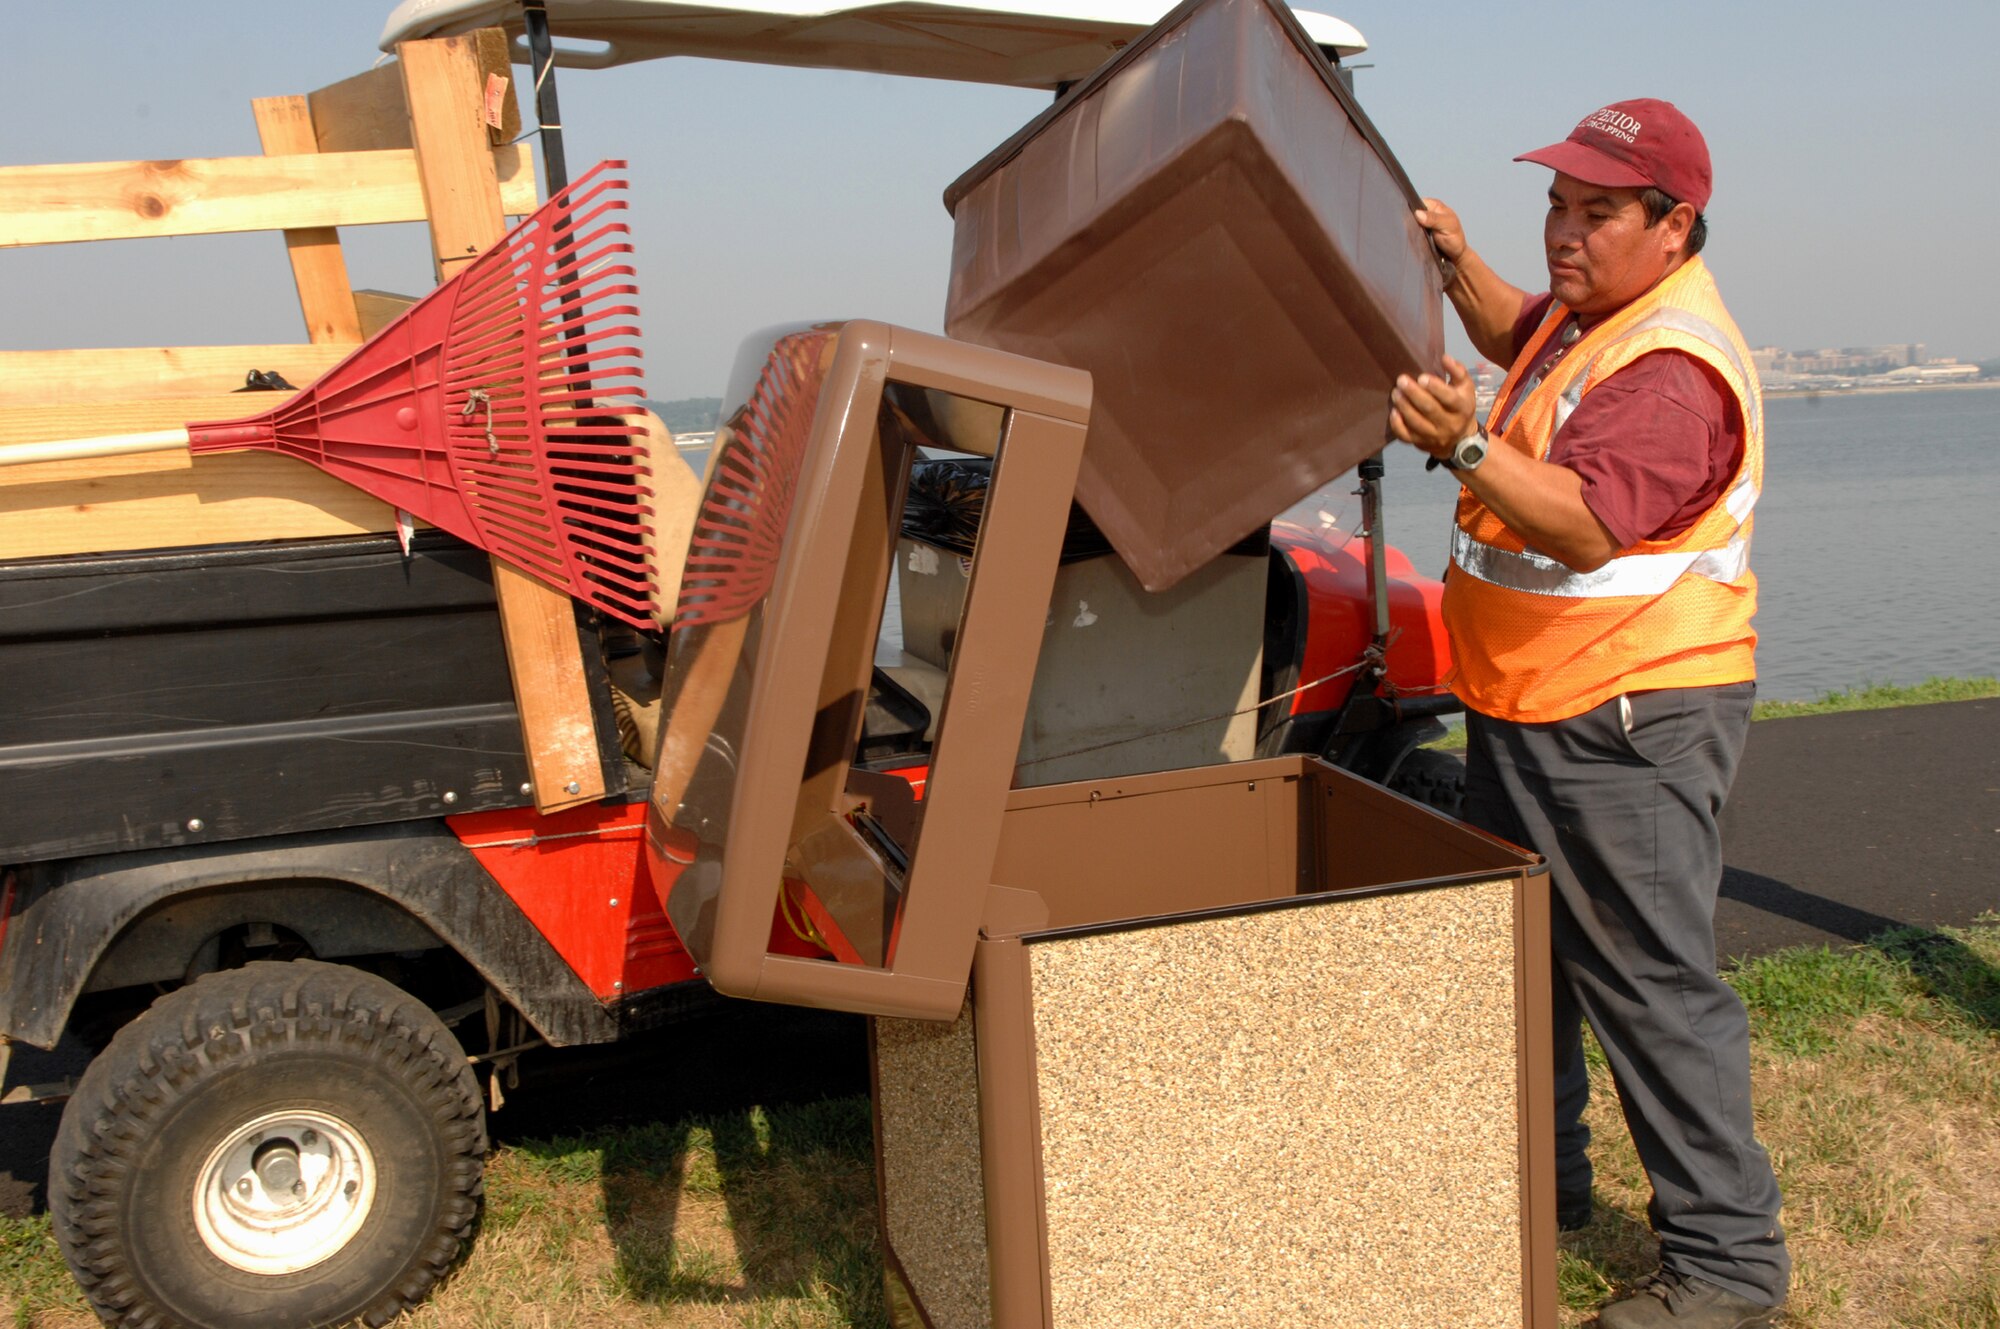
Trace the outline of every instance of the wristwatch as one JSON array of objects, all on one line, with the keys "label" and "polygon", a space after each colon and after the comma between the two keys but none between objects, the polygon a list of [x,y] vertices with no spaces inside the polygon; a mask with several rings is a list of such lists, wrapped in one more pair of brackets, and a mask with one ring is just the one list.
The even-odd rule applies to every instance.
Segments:
[{"label": "wristwatch", "polygon": [[1477,469],[1486,457],[1490,447],[1490,440],[1482,424],[1473,432],[1460,439],[1454,446],[1449,457],[1443,464],[1455,471],[1468,472]]}]

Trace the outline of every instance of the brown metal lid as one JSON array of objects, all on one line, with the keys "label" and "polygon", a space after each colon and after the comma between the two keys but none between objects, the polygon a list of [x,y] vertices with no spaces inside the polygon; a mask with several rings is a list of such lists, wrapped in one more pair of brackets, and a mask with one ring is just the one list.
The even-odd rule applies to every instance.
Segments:
[{"label": "brown metal lid", "polygon": [[1148,591],[1165,589],[1382,445],[1387,393],[1396,374],[1435,365],[1443,350],[1440,264],[1411,212],[1418,196],[1367,118],[1279,0],[1191,0],[950,186],[945,197],[957,223],[945,326],[952,336],[1091,371],[1096,398],[1077,496]]}]

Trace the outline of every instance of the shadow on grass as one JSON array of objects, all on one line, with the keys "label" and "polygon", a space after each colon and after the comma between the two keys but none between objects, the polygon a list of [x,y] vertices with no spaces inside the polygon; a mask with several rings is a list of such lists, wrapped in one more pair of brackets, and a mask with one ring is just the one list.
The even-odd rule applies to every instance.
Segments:
[{"label": "shadow on grass", "polygon": [[1621,1294],[1660,1265],[1658,1241],[1642,1213],[1638,1217],[1599,1201],[1591,1226],[1575,1233],[1564,1233],[1559,1242],[1557,1269],[1558,1295],[1564,1308],[1588,1314]]},{"label": "shadow on grass", "polygon": [[1932,929],[1908,928],[1893,930],[1870,939],[1868,944],[1891,962],[1906,970],[1922,992],[1958,1015],[1974,1027],[1986,1031],[2000,1031],[2000,969],[1958,938]]},{"label": "shadow on grass", "polygon": [[[1771,877],[1732,867],[1726,870],[1721,892],[1724,897],[1808,925],[1872,951],[1912,977],[1921,992],[1982,1030],[2000,1030],[2000,970],[1960,939],[1943,930],[1921,927],[1805,891]],[[1763,958],[1739,962],[1739,970],[1756,970]]]},{"label": "shadow on grass", "polygon": [[709,1014],[609,1048],[564,1050],[523,1065],[524,1082],[493,1121],[495,1138],[520,1157],[530,1173],[577,1196],[582,1186],[599,1190],[603,1212],[571,1215],[567,1221],[610,1236],[618,1293],[647,1304],[744,1305],[745,1323],[843,1323],[861,1327],[883,1325],[864,1021],[860,1017],[723,1001]]},{"label": "shadow on grass", "polygon": [[740,1303],[775,1299],[806,1303],[856,1326],[883,1323],[881,1267],[875,1235],[875,1192],[867,1101],[849,1098],[766,1109],[758,1108],[619,1132],[603,1148],[602,1183],[606,1222],[617,1256],[617,1278],[626,1296],[653,1303]]}]

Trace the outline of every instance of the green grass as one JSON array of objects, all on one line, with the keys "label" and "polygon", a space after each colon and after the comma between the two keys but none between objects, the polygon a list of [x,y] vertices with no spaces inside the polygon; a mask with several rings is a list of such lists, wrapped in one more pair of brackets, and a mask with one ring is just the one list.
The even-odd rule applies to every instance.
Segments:
[{"label": "green grass", "polygon": [[1905,1011],[1903,974],[1886,956],[1874,951],[1855,952],[1822,946],[1784,951],[1742,962],[1731,976],[1731,983],[1758,1021],[1759,1034],[1774,1048],[1786,1053],[1812,1055],[1828,1051],[1851,1024],[1867,1015],[1899,1016]]},{"label": "green grass", "polygon": [[1909,1022],[1985,1049],[2000,1035],[2000,954],[1996,954],[1995,935],[2000,933],[2000,914],[1986,913],[1971,930],[1905,928],[1886,931],[1859,947],[1797,947],[1737,963],[1727,976],[1750,1012],[1756,1035],[1778,1051],[1794,1054],[1822,1054],[1851,1036],[1856,1027],[1873,1016]]},{"label": "green grass", "polygon": [[15,1329],[34,1329],[46,1316],[81,1308],[82,1304],[52,1234],[46,1213],[27,1219],[0,1219],[0,1311]]},{"label": "green grass", "polygon": [[1965,678],[1933,676],[1913,686],[1866,683],[1853,689],[1831,691],[1812,701],[1761,701],[1756,704],[1754,716],[1758,720],[1992,698],[2000,695],[2000,679],[1990,676]]},{"label": "green grass", "polygon": [[[1967,929],[1890,931],[1861,946],[1797,948],[1746,961],[1727,972],[1750,1014],[1758,1135],[1770,1151],[1786,1195],[1785,1220],[1797,1268],[1788,1324],[1793,1329],[1900,1326],[1910,1329],[2000,1329],[2000,1017],[2000,914],[1989,914]],[[488,1168],[488,1207],[479,1240],[433,1301],[398,1322],[405,1329],[634,1327],[644,1329],[887,1329],[867,1101],[852,1098],[630,1126],[517,1144],[497,1151]],[[1564,1325],[1582,1325],[1602,1301],[1653,1267],[1657,1254],[1645,1218],[1647,1191],[1600,1054],[1590,1057],[1599,1220],[1562,1242],[1557,1277]],[[86,1329],[95,1323],[71,1285],[44,1218],[0,1221],[0,1324],[20,1329]]]},{"label": "green grass", "polygon": [[[1882,1325],[1929,1329],[2000,1329],[2000,1095],[2000,915],[1987,914],[1968,929],[1897,930],[1850,948],[1796,948],[1741,963],[1726,975],[1746,1004],[1752,1033],[1753,1095],[1760,1139],[1769,1150],[1785,1195],[1784,1220],[1796,1267],[1787,1323],[1797,1329]],[[1565,1325],[1583,1325],[1602,1300],[1651,1268],[1657,1254],[1645,1218],[1648,1187],[1621,1122],[1608,1073],[1599,1058],[1592,1061],[1592,1122],[1600,1217],[1590,1229],[1564,1238],[1559,1283]]]}]

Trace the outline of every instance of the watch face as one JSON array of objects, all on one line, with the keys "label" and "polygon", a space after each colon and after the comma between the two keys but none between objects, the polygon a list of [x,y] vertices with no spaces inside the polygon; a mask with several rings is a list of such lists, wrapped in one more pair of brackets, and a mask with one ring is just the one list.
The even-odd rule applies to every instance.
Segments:
[{"label": "watch face", "polygon": [[1460,468],[1469,469],[1477,467],[1483,459],[1487,449],[1483,440],[1473,437],[1462,441],[1455,450],[1454,461]]}]

